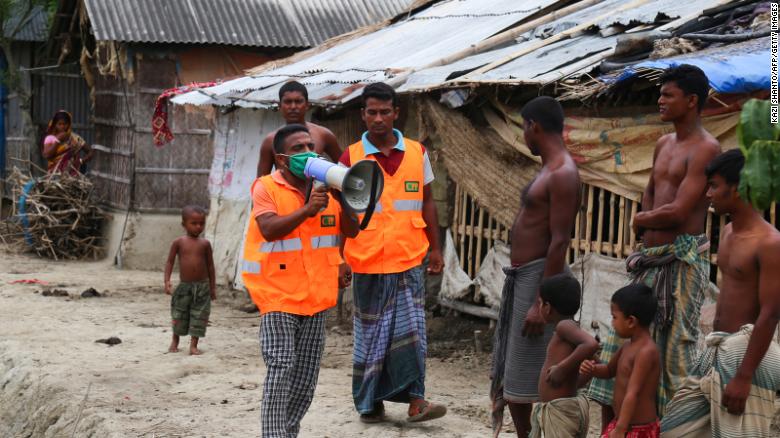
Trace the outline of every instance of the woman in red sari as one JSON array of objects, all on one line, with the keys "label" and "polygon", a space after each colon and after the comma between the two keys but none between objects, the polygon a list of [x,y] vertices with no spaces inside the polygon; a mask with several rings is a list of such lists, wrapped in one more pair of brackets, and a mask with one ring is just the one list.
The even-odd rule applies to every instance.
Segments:
[{"label": "woman in red sari", "polygon": [[48,172],[60,172],[75,175],[79,173],[81,166],[93,157],[94,151],[80,136],[72,132],[72,115],[66,111],[60,109],[52,118],[47,127],[47,135],[44,141],[43,156],[48,160]]}]

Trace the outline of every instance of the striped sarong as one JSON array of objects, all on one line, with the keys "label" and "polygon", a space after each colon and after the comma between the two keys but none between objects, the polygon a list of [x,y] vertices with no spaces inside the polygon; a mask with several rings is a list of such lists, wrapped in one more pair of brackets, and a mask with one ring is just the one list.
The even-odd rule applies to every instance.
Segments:
[{"label": "striped sarong", "polygon": [[740,438],[760,438],[774,436],[770,429],[775,409],[775,394],[780,388],[780,348],[776,343],[772,342],[753,377],[752,384],[743,415],[730,415],[722,404],[722,396],[727,384],[735,375],[744,357],[753,328],[753,324],[743,325],[737,333],[713,332],[706,337],[706,347],[689,376],[668,406],[668,412],[661,422],[662,436],[670,438],[684,437],[689,438],[709,437]]},{"label": "striped sarong", "polygon": [[[656,320],[662,323],[654,325],[652,332],[661,354],[662,369],[657,396],[658,417],[663,417],[666,405],[683,382],[697,358],[697,344],[701,308],[709,283],[709,242],[706,236],[681,235],[671,244],[642,249],[627,259],[629,273],[633,283],[643,283],[653,288],[665,309],[671,310],[670,323],[666,323],[666,316]],[[612,405],[613,380],[593,379],[589,388],[589,397],[604,405]],[[611,327],[602,345],[601,362],[607,363],[623,343]]]},{"label": "striped sarong", "polygon": [[358,413],[367,414],[373,412],[375,403],[383,400],[407,403],[413,398],[424,398],[425,362],[427,348],[424,303],[425,298],[422,267],[416,267],[404,272],[391,274],[353,274],[354,306],[353,398]]},{"label": "striped sarong", "polygon": [[574,397],[557,399],[547,402],[535,403],[531,419],[532,428],[528,438],[587,438],[589,426],[589,400],[583,393]]},{"label": "striped sarong", "polygon": [[[554,331],[554,326],[550,324],[545,325],[543,336],[531,338],[522,336],[522,330],[527,312],[535,302],[542,279],[546,259],[541,258],[519,267],[508,267],[503,269],[506,277],[503,289],[498,322],[494,337],[493,361],[490,393],[492,405],[492,420],[494,436],[498,436],[503,420],[503,413],[506,402],[523,403],[532,403],[539,400],[538,389],[539,376],[545,360],[547,347]],[[564,272],[571,272],[567,265]]]}]

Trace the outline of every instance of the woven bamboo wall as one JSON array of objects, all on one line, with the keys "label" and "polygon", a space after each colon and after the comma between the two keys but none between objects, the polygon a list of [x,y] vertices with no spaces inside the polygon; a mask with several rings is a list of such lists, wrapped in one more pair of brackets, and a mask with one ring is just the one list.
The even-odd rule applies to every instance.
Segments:
[{"label": "woven bamboo wall", "polygon": [[175,137],[174,141],[161,147],[154,146],[151,126],[156,98],[166,89],[179,85],[176,69],[176,54],[145,53],[139,49],[132,64],[133,81],[116,76],[95,74],[95,148],[98,152],[91,172],[100,183],[100,195],[106,204],[116,208],[165,213],[177,213],[181,207],[192,203],[208,207],[208,176],[213,157],[213,110],[169,105],[169,125]]}]

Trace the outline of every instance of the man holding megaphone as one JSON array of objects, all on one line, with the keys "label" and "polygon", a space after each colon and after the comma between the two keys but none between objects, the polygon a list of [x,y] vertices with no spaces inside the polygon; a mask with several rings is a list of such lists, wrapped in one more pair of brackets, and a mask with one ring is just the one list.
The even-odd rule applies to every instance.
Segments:
[{"label": "man holding megaphone", "polygon": [[267,368],[262,405],[262,437],[298,436],[301,421],[311,403],[316,385],[324,343],[324,311],[337,303],[339,271],[343,262],[339,253],[341,236],[356,237],[359,231],[357,219],[350,209],[341,209],[339,193],[330,194],[324,186],[309,188],[303,172],[308,159],[316,156],[312,138],[306,125],[292,124],[279,129],[274,136],[275,164],[278,170],[254,181],[252,188],[253,210],[245,241],[242,265],[242,277],[251,297],[261,312],[260,334],[262,355]]},{"label": "man holding megaphone", "polygon": [[370,423],[384,420],[384,401],[409,403],[408,421],[425,421],[445,416],[446,407],[428,402],[425,398],[426,324],[424,308],[425,296],[422,262],[430,246],[428,274],[440,274],[443,267],[436,210],[429,185],[434,178],[426,151],[420,143],[406,138],[392,126],[400,113],[394,88],[382,83],[374,83],[365,87],[362,96],[362,117],[368,128],[362,140],[350,146],[343,154],[340,163],[354,169],[367,159],[377,164],[381,171],[384,187],[370,219],[358,237],[345,240],[344,257],[354,272],[353,285],[355,313],[354,320],[353,397],[362,422]]}]

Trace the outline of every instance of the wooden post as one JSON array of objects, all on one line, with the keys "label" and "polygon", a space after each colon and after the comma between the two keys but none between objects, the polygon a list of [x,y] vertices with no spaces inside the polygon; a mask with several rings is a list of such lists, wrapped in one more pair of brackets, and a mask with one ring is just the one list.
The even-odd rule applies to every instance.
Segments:
[{"label": "wooden post", "polygon": [[455,199],[453,215],[453,219],[452,223],[454,224],[453,229],[453,243],[458,245],[459,229],[459,225],[460,225],[458,220],[459,216],[461,201],[461,189],[460,185],[456,185],[455,192]]},{"label": "wooden post", "polygon": [[471,198],[469,203],[471,208],[470,218],[469,225],[467,228],[469,237],[468,260],[468,273],[469,277],[473,279],[475,274],[474,269],[475,264],[474,261],[476,232],[475,231],[476,215],[477,203]]},{"label": "wooden post", "polygon": [[624,256],[624,242],[626,218],[626,197],[620,196],[618,215],[617,246],[616,257],[621,258]]},{"label": "wooden post", "polygon": [[773,226],[777,227],[776,217],[777,213],[777,205],[774,201],[770,206],[770,222]]},{"label": "wooden post", "polygon": [[484,230],[484,226],[485,210],[482,208],[480,208],[477,229],[478,227],[478,233],[476,247],[476,256],[475,273],[479,271],[483,255],[482,246]]},{"label": "wooden post", "polygon": [[488,211],[487,218],[488,228],[487,242],[488,250],[490,250],[494,245],[494,227],[493,223],[494,223],[493,219],[490,213]]},{"label": "wooden post", "polygon": [[615,215],[617,203],[617,199],[618,195],[614,193],[610,193],[609,212],[609,216],[608,223],[609,229],[608,236],[609,244],[607,250],[608,256],[614,257],[615,253],[615,223],[616,217]]},{"label": "wooden post", "polygon": [[599,195],[598,196],[598,205],[597,227],[596,234],[595,251],[598,255],[603,253],[603,248],[602,244],[603,238],[604,213],[606,209],[605,202],[605,196],[603,188],[598,188]]},{"label": "wooden post", "polygon": [[461,205],[461,214],[459,226],[462,227],[459,245],[460,249],[459,253],[461,268],[465,270],[467,266],[465,256],[465,249],[466,227],[466,221],[467,199],[467,194],[465,190],[462,190],[461,197],[462,198]]},{"label": "wooden post", "polygon": [[580,250],[580,230],[581,226],[580,223],[582,219],[582,209],[580,205],[577,213],[575,217],[575,222],[574,237],[572,246],[573,250],[573,261],[579,258]]},{"label": "wooden post", "polygon": [[628,223],[628,231],[630,238],[630,252],[635,250],[636,246],[636,236],[633,231],[632,227],[629,225],[633,223],[633,219],[638,211],[638,202],[634,201],[630,201],[631,205],[630,210],[630,219]]},{"label": "wooden post", "polygon": [[584,234],[586,246],[585,247],[585,253],[586,255],[590,253],[592,248],[591,247],[592,223],[593,215],[594,193],[594,188],[592,185],[588,185],[587,207],[586,218],[586,225]]}]

